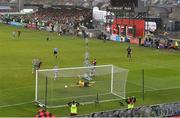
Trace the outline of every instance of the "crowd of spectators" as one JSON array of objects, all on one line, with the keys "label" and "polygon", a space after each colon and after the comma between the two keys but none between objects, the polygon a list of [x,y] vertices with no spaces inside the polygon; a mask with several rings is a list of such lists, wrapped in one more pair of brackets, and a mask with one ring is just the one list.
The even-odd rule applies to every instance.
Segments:
[{"label": "crowd of spectators", "polygon": [[74,26],[79,24],[84,25],[85,25],[87,20],[88,22],[90,18],[91,20],[91,12],[88,10],[83,10],[71,9],[63,8],[59,9],[49,8],[41,8],[40,10],[29,16],[32,22],[33,21],[43,21],[49,24],[51,23],[55,23],[57,22],[61,24],[65,24],[67,25]]},{"label": "crowd of spectators", "polygon": [[25,15],[17,15],[11,16],[8,18],[6,18],[6,22],[14,21],[17,22],[23,23],[28,25],[29,24],[35,24],[36,26],[36,28],[50,26],[53,32],[54,26],[58,24],[60,32],[68,32],[68,30],[73,28],[76,29],[81,26],[84,26],[89,27],[90,23],[90,22],[92,19],[92,11],[89,9],[85,9],[71,8],[63,7],[55,8],[49,7],[51,8],[39,8],[38,11],[31,14]]},{"label": "crowd of spectators", "polygon": [[155,35],[146,37],[143,45],[146,47],[150,47],[160,49],[160,48],[171,49],[180,49],[180,40],[178,39],[174,39],[169,37],[165,35],[162,35],[158,34],[160,35]]}]

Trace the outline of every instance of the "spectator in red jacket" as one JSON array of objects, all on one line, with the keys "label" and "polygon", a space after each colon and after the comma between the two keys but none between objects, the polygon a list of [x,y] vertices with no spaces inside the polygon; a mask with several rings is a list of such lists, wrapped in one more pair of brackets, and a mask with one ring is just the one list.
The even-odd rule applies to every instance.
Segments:
[{"label": "spectator in red jacket", "polygon": [[50,113],[51,112],[46,111],[43,109],[39,109],[39,110],[35,118],[55,118],[55,116]]}]

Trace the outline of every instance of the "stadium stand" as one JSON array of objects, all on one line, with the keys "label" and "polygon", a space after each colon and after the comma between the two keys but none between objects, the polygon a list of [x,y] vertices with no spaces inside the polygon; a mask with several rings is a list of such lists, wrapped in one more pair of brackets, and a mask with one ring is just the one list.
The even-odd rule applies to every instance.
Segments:
[{"label": "stadium stand", "polygon": [[92,18],[92,15],[91,10],[87,9],[70,9],[66,7],[62,7],[64,8],[41,8],[36,12],[30,15],[26,15],[12,16],[10,17],[10,21],[14,21],[18,22],[22,21],[23,23],[30,24],[37,24],[38,26],[37,22],[41,24],[43,22],[45,25],[46,26],[52,25],[53,26],[57,23],[59,23],[61,27],[67,29],[69,27],[77,28],[77,26],[81,25],[86,26]]}]

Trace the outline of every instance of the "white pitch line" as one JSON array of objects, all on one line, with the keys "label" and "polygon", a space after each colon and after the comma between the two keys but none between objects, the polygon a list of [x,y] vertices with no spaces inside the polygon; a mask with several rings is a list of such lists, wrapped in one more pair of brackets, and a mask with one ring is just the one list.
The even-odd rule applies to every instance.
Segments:
[{"label": "white pitch line", "polygon": [[32,68],[20,67],[15,67],[11,68],[1,68],[0,70],[32,70]]},{"label": "white pitch line", "polygon": [[28,102],[24,102],[15,104],[8,105],[4,105],[0,106],[0,108],[11,107],[15,106],[19,106],[32,103],[34,102],[32,101]]},{"label": "white pitch line", "polygon": [[[3,66],[5,67],[1,66],[0,70],[8,70],[6,69],[11,70],[16,70],[14,69],[22,70],[20,69],[27,70],[32,70],[32,66],[22,66],[24,65],[20,66],[7,67]],[[51,66],[48,66],[44,67],[44,69],[48,68],[52,68],[53,70],[53,67]]]},{"label": "white pitch line", "polygon": [[33,87],[32,84],[31,86],[21,87],[16,88],[12,88],[4,89],[0,90],[0,92],[8,91],[12,91],[20,89],[30,88]]}]

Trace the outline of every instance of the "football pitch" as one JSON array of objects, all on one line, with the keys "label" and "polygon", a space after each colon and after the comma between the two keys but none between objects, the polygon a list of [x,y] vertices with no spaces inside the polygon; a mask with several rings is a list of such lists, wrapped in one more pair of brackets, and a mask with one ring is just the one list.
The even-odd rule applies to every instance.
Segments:
[{"label": "football pitch", "polygon": [[[59,36],[54,33],[50,33],[43,31],[29,30],[20,28],[22,34],[20,38],[13,39],[12,34],[17,28],[2,24],[0,24],[0,117],[34,117],[38,109],[33,102],[35,98],[35,75],[32,74],[32,60],[35,58],[42,60],[42,65],[41,69],[52,69],[57,64],[59,68],[72,67],[78,67],[83,66],[85,51],[85,42],[81,37],[69,36]],[[119,67],[128,69],[129,71],[126,88],[126,96],[130,97],[135,96],[137,97],[137,102],[135,106],[139,106],[155,104],[175,102],[180,100],[180,52],[173,50],[156,50],[156,49],[140,47],[136,45],[131,45],[132,49],[132,59],[130,62],[126,56],[126,49],[130,44],[108,41],[104,43],[102,40],[90,39],[89,42],[90,60],[97,59],[97,65],[105,65],[112,64]],[[128,105],[123,106],[119,105],[119,100],[118,101],[99,103],[101,104],[95,104],[83,105],[78,108],[78,114],[81,115],[93,112],[109,110],[115,109],[126,108]],[[69,116],[69,107],[65,107],[61,108],[47,109],[57,116]],[[142,70],[144,70],[144,75],[145,99],[142,101]],[[53,50],[55,47],[59,48],[59,52],[57,60],[53,55]],[[49,37],[49,42],[45,39]],[[103,91],[103,84],[101,88]]]}]

